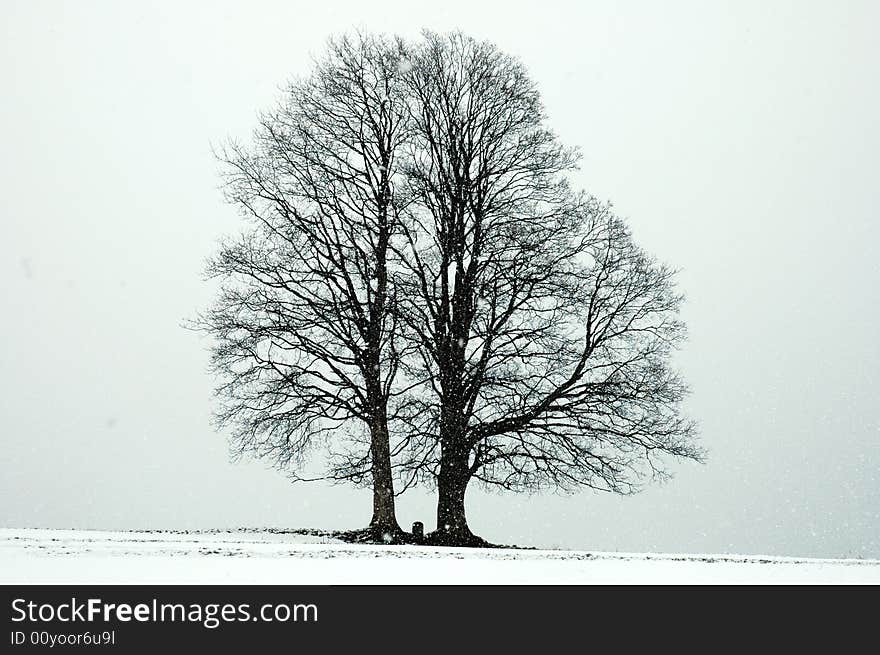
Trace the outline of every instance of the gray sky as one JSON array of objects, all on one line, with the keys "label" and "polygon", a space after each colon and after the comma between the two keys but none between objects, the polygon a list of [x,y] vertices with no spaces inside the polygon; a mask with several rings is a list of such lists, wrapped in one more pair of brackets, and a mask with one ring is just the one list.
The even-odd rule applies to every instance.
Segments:
[{"label": "gray sky", "polygon": [[[210,146],[228,136],[246,136],[287,77],[306,71],[328,35],[356,27],[415,36],[421,28],[462,30],[521,57],[542,89],[552,126],[566,143],[583,148],[582,185],[629,217],[638,242],[681,271],[691,338],[678,362],[694,390],[687,409],[700,423],[709,463],[680,465],[672,482],[627,499],[590,493],[572,496],[468,494],[469,520],[476,533],[500,542],[601,549],[880,557],[879,264],[880,54],[876,39],[880,5],[870,2],[472,2],[340,2],[134,3],[7,0],[0,5],[0,218],[0,296],[3,302],[0,359],[0,525],[110,528],[263,526],[358,527],[369,518],[370,492],[319,485],[292,485],[260,463],[229,463],[224,437],[210,428],[211,388],[204,340],[178,326],[212,298],[200,272],[219,237],[238,228],[235,210],[222,202]],[[400,499],[400,521],[433,524],[434,498],[415,492]]]}]

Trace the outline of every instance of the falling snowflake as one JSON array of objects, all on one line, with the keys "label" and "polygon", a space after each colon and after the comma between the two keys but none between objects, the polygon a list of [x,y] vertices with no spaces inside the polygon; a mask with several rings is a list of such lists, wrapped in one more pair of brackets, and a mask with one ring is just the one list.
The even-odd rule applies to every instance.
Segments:
[{"label": "falling snowflake", "polygon": [[408,59],[402,58],[398,60],[397,67],[398,73],[405,74],[412,70],[413,66],[412,62]]}]

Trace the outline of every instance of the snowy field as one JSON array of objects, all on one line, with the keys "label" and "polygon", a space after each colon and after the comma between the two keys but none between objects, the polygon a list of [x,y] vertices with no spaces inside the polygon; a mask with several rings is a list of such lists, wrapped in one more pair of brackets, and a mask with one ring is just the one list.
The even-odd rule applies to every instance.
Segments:
[{"label": "snowy field", "polygon": [[78,530],[0,529],[0,583],[116,583],[364,584],[379,583],[408,584],[460,584],[721,583],[880,583],[880,560],[816,559],[724,555],[678,555],[546,550],[489,549],[484,550],[351,545],[326,537],[244,530],[200,532],[113,532]]}]

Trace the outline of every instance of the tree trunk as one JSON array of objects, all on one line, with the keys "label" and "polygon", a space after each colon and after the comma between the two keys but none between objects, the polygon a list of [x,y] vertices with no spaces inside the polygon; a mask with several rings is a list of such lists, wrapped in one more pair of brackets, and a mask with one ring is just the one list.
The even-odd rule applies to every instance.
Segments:
[{"label": "tree trunk", "polygon": [[399,542],[403,532],[397,521],[395,511],[395,499],[390,455],[388,431],[384,420],[377,420],[374,424],[371,431],[371,451],[373,486],[373,514],[369,527],[369,531],[374,539],[389,542]]},{"label": "tree trunk", "polygon": [[440,545],[457,546],[485,546],[486,542],[472,533],[467,523],[465,505],[465,493],[471,476],[466,456],[449,454],[448,449],[444,449],[438,481],[437,530],[430,537],[430,542]]}]

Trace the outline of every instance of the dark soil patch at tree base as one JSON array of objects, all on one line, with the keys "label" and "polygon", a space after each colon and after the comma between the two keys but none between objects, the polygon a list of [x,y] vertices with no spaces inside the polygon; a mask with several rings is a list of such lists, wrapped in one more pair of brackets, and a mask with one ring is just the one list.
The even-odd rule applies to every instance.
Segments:
[{"label": "dark soil patch at tree base", "polygon": [[535,548],[513,545],[493,544],[475,535],[462,539],[452,539],[444,533],[432,532],[420,538],[406,531],[395,533],[376,534],[368,528],[363,529],[343,531],[327,531],[311,529],[290,530],[290,534],[304,534],[338,539],[347,543],[378,545],[417,545],[443,547],[494,548],[530,550]]}]

